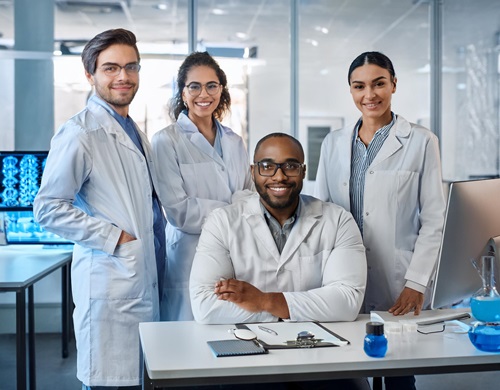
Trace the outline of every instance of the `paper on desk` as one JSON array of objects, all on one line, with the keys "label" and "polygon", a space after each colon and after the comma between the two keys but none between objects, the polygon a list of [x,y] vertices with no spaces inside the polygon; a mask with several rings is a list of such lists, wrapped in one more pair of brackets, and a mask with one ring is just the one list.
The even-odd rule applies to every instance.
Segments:
[{"label": "paper on desk", "polygon": [[[245,325],[256,334],[258,339],[269,345],[285,345],[287,341],[296,340],[298,333],[302,331],[309,331],[313,333],[316,339],[322,339],[323,342],[328,342],[339,346],[343,346],[349,343],[336,337],[325,329],[314,322],[274,322],[272,323],[246,324]],[[267,328],[275,331],[278,335],[271,334],[260,329],[259,330],[259,325],[265,326]]]},{"label": "paper on desk", "polygon": [[439,309],[435,310],[424,310],[416,317],[413,312],[404,315],[394,316],[393,314],[386,311],[376,311],[371,312],[381,317],[385,321],[402,321],[416,323],[431,321],[432,322],[446,321],[450,321],[469,314],[469,310],[459,309]]}]

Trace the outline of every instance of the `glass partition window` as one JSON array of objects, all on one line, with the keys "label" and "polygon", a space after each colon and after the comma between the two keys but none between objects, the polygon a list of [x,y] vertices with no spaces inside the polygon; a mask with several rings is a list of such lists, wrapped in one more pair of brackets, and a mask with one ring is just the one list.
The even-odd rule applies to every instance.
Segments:
[{"label": "glass partition window", "polygon": [[[328,133],[324,129],[332,130],[350,124],[354,125],[360,115],[352,100],[348,83],[348,69],[352,60],[365,51],[380,51],[387,55],[393,62],[398,80],[397,90],[392,99],[392,110],[410,121],[420,123],[429,128],[430,104],[430,84],[429,45],[430,41],[429,8],[428,2],[391,0],[382,2],[374,2],[363,0],[336,2],[326,1],[302,1],[299,9],[300,15],[299,56],[299,138],[306,149],[306,159],[311,167],[316,167],[322,138]],[[305,190],[309,190],[312,185],[306,182]],[[308,176],[308,180],[316,180],[314,176]],[[318,132],[318,126],[324,130]]]},{"label": "glass partition window", "polygon": [[500,12],[500,2],[496,0],[477,0],[473,2],[465,0],[448,0],[444,2],[443,17],[443,96],[442,141],[443,171],[444,179],[450,181],[489,177],[499,176],[500,138],[499,119],[500,57],[500,25],[498,24]]},{"label": "glass partition window", "polygon": [[0,1],[0,50],[11,49],[14,45],[14,6],[13,1]]},{"label": "glass partition window", "polygon": [[[364,51],[377,50],[384,52],[393,60],[398,78],[398,88],[393,100],[393,111],[414,122],[430,126],[430,41],[430,14],[433,2],[422,0],[350,1],[308,0],[298,2],[298,62],[299,137],[303,144],[316,148],[324,131],[318,132],[313,129],[334,128],[355,121],[359,115],[352,102],[347,83],[347,69],[354,57]],[[78,55],[82,45],[97,33],[109,28],[124,27],[136,32],[143,59],[140,91],[131,108],[133,117],[150,136],[170,122],[165,109],[175,87],[177,68],[188,51],[189,14],[187,1],[156,0],[100,1],[54,0],[54,51],[62,55],[54,59],[55,99],[55,120],[51,126],[58,127],[71,115],[82,108],[89,92]],[[496,0],[442,0],[442,117],[441,142],[444,179],[451,180],[496,176],[499,172],[499,58],[500,36],[498,22],[500,3]],[[291,74],[291,2],[287,0],[268,1],[264,0],[197,0],[196,19],[198,50],[209,50],[219,61],[228,75],[233,99],[233,112],[225,121],[247,140],[250,153],[263,135],[275,131],[290,131],[291,84],[295,76]],[[7,131],[0,134],[0,140],[10,147],[13,143],[14,124],[12,119],[14,58],[5,54],[14,44],[14,7],[29,0],[0,0],[0,66],[4,89],[0,89],[0,100]],[[307,128],[315,133],[310,140]]]},{"label": "glass partition window", "polygon": [[[239,62],[240,69],[235,68],[243,77],[232,93],[232,113],[248,117],[248,146],[251,156],[259,139],[271,132],[289,130],[290,91],[290,1],[286,0],[267,1],[257,0],[238,0],[215,2],[208,0],[199,0],[198,5],[198,39],[206,46],[210,45],[220,53],[224,52],[224,47],[235,52],[240,48],[247,48],[249,55]],[[241,98],[246,100],[246,110],[241,103]],[[223,65],[226,73],[230,66]]]}]

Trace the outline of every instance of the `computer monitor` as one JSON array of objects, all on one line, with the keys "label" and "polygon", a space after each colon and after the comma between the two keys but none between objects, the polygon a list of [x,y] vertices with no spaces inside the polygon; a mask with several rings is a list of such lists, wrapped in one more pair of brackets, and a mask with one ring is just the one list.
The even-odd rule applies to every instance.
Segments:
[{"label": "computer monitor", "polygon": [[43,171],[48,153],[47,151],[0,151],[0,211],[28,211],[32,210],[34,200],[40,186]]},{"label": "computer monitor", "polygon": [[34,220],[33,211],[33,203],[39,189],[48,153],[47,151],[0,151],[0,224],[1,244],[62,244],[71,244],[71,242],[45,230]]},{"label": "computer monitor", "polygon": [[435,309],[452,306],[472,296],[482,285],[481,277],[472,264],[471,259],[479,260],[481,256],[491,251],[495,252],[496,259],[497,281],[499,266],[499,254],[495,247],[495,243],[490,239],[500,236],[500,179],[489,179],[458,182],[451,183],[449,194],[442,240],[433,289],[431,307]]}]

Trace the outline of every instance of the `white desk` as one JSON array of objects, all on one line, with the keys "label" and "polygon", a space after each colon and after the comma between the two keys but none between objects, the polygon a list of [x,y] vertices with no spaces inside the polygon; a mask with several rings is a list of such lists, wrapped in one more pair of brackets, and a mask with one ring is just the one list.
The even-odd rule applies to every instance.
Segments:
[{"label": "white desk", "polygon": [[[16,321],[17,389],[27,389],[26,355],[28,356],[29,376],[29,389],[34,390],[36,386],[34,310],[34,297],[33,284],[58,269],[62,269],[62,309],[63,357],[68,357],[68,345],[71,316],[70,303],[70,274],[69,265],[72,259],[72,250],[66,249],[45,249],[40,245],[13,245],[0,247],[0,292],[16,292]],[[28,354],[26,348],[26,289],[28,293]]]},{"label": "white desk", "polygon": [[361,315],[356,322],[322,324],[349,340],[351,344],[344,347],[335,347],[304,349],[272,350],[266,355],[215,358],[206,344],[207,340],[228,339],[235,337],[228,333],[230,325],[201,325],[194,322],[171,322],[141,323],[139,327],[141,342],[144,354],[144,389],[153,389],[158,387],[214,384],[278,382],[300,380],[317,380],[366,376],[372,377],[500,370],[500,354],[482,352],[476,349],[470,342],[467,334],[447,333],[439,333],[426,335],[417,334],[417,341],[410,346],[404,343],[396,350],[389,348],[386,358],[369,358],[363,351],[363,342],[368,315]]}]

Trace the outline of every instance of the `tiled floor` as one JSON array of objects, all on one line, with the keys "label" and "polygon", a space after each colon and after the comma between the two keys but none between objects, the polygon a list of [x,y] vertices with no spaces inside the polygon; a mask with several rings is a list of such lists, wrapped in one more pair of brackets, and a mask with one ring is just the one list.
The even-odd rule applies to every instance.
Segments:
[{"label": "tiled floor", "polygon": [[[62,359],[62,343],[60,334],[48,334],[44,333],[36,335],[36,347],[35,345],[37,390],[81,390],[81,384],[76,377],[76,355],[75,342],[73,339],[69,346],[69,358]],[[8,335],[2,334],[0,337],[0,390],[16,390],[16,342],[15,335]]]},{"label": "tiled floor", "polygon": [[[64,360],[61,355],[61,334],[37,334],[36,341],[36,360],[37,390],[81,390],[81,384],[76,377],[76,354],[74,339],[70,345],[70,356]],[[493,390],[500,388],[500,372],[486,372],[480,373],[453,374],[417,376],[417,390],[455,390],[470,389]],[[0,335],[0,390],[16,390],[15,335]]]}]

